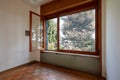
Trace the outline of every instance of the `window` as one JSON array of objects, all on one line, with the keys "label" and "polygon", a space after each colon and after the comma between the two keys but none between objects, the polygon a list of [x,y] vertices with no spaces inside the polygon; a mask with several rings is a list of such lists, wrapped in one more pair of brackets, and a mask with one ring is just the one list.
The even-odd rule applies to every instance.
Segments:
[{"label": "window", "polygon": [[64,16],[61,16],[60,19],[59,27],[60,25],[59,32],[60,32],[59,35],[59,44],[60,44],[59,46],[61,50],[71,50],[82,51],[86,51],[95,52],[95,9],[93,9],[91,10],[85,11],[72,14]]},{"label": "window", "polygon": [[98,3],[95,3],[98,1],[91,3],[80,6],[75,7],[70,9],[64,10],[60,12],[55,13],[45,16],[45,27],[44,34],[45,40],[44,44],[45,46],[45,50],[52,51],[75,53],[86,54],[95,55],[99,55],[99,53],[101,50],[101,36],[100,31],[101,33],[100,20],[100,9]]},{"label": "window", "polygon": [[52,18],[54,19],[50,19],[46,21],[46,32],[47,36],[45,37],[47,37],[46,40],[46,49],[49,50],[56,50],[57,48],[57,18]]},{"label": "window", "polygon": [[40,50],[43,46],[42,42],[43,44],[43,28],[42,23],[43,25],[41,18],[40,20],[41,16],[40,15],[32,11],[30,11],[30,52],[38,50]]}]

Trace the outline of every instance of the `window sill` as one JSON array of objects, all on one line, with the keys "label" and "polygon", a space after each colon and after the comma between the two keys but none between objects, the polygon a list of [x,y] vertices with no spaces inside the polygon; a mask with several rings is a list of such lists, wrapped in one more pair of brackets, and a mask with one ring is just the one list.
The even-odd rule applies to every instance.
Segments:
[{"label": "window sill", "polygon": [[43,48],[38,48],[40,49],[30,50],[30,52],[42,51],[45,49]]},{"label": "window sill", "polygon": [[55,54],[66,55],[77,56],[90,57],[96,58],[100,58],[99,55],[95,55],[83,54],[77,54],[73,53],[63,52],[51,51],[49,51],[45,50],[47,51],[42,51],[42,53],[50,53]]}]

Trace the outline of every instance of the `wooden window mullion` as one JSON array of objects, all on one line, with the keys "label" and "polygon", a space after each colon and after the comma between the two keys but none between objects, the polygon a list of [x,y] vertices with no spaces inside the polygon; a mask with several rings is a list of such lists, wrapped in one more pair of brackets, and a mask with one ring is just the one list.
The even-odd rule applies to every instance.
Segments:
[{"label": "wooden window mullion", "polygon": [[59,38],[59,15],[57,18],[57,51],[59,51],[59,45],[60,47]]}]

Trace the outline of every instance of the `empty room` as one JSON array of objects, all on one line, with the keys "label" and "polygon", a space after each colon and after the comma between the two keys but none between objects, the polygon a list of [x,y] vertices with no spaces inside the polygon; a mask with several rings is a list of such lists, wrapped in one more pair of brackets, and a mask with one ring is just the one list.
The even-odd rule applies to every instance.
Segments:
[{"label": "empty room", "polygon": [[119,33],[120,35],[120,7],[120,0],[0,0],[0,80],[120,80],[120,62],[119,64],[120,58],[120,43],[119,45],[120,38]]}]

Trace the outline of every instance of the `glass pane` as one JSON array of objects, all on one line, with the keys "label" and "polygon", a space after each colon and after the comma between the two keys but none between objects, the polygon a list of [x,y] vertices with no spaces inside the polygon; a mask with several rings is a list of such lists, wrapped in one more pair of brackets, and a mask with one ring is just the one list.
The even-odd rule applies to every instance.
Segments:
[{"label": "glass pane", "polygon": [[42,23],[40,23],[40,16],[32,14],[32,50],[39,49],[42,47],[43,36],[42,32],[43,26],[42,28]]},{"label": "glass pane", "polygon": [[55,19],[50,19],[46,21],[46,25],[47,29],[46,27],[47,31],[46,29],[47,33],[47,37],[46,40],[47,38],[46,44],[47,42],[46,47],[46,49],[49,50],[56,50],[57,48],[57,18],[53,18]]},{"label": "glass pane", "polygon": [[65,50],[70,50],[85,51],[95,52],[95,9],[93,9],[91,10],[85,11],[73,14],[60,17],[60,36],[59,34],[60,42],[59,40],[60,45],[60,47],[59,45],[60,49]]}]

